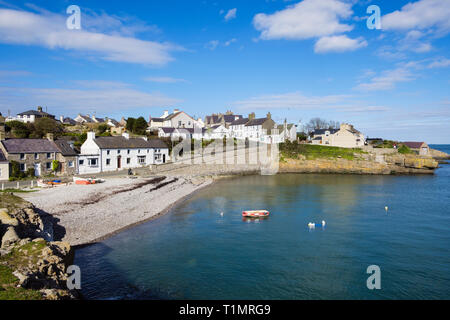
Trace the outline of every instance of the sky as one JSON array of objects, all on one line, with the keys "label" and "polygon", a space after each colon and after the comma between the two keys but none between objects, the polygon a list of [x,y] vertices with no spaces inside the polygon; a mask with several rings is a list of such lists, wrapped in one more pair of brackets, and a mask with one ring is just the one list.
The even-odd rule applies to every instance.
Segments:
[{"label": "sky", "polygon": [[[368,137],[434,143],[450,143],[450,0],[380,1],[330,0],[250,0],[246,1],[192,0],[139,1],[97,0],[32,0],[22,1],[0,0],[0,113],[13,115],[41,106],[51,114],[73,117],[80,113],[112,118],[161,116],[165,110],[182,109],[192,116],[199,117],[230,110],[243,115],[255,112],[258,117],[263,117],[270,111],[275,122],[305,123],[314,117],[351,123]],[[70,5],[78,5],[81,14],[80,29],[69,29],[66,24],[71,15],[67,10]],[[374,11],[366,11],[370,5],[378,5],[381,14],[380,29],[368,29],[367,20]]]}]

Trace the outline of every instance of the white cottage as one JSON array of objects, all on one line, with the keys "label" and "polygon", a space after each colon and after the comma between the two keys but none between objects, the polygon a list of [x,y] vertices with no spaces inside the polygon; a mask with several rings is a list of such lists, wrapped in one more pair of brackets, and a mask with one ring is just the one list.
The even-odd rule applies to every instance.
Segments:
[{"label": "white cottage", "polygon": [[158,139],[136,138],[130,138],[129,134],[125,133],[119,137],[96,137],[94,132],[89,132],[87,139],[81,147],[81,152],[78,158],[78,174],[89,174],[141,167],[156,164],[161,164],[166,163],[169,159],[169,150],[167,145],[162,141]]}]

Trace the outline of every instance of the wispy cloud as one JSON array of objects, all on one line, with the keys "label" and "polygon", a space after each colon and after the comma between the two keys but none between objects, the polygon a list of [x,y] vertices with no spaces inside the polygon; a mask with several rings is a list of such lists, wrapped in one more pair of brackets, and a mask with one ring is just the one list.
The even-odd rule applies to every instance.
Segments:
[{"label": "wispy cloud", "polygon": [[[87,24],[81,27],[92,28],[94,32],[88,29],[76,30],[67,30],[66,25],[66,16],[46,12],[36,13],[26,11],[6,9],[0,9],[0,42],[9,44],[32,45],[45,47],[52,50],[57,49],[87,53],[108,61],[132,63],[161,66],[173,60],[171,52],[184,49],[174,44],[142,40],[129,36],[139,31],[127,29],[123,21],[103,15],[98,18],[103,21],[107,21],[110,27],[119,25],[120,27],[116,34],[108,34],[98,31],[100,25]],[[88,22],[93,20],[86,18]]]},{"label": "wispy cloud", "polygon": [[146,81],[160,83],[164,83],[168,84],[175,83],[186,83],[187,81],[183,79],[168,77],[148,77],[143,79]]},{"label": "wispy cloud", "polygon": [[224,16],[225,21],[229,21],[236,18],[237,16],[237,8],[232,8],[234,9],[230,9],[225,16],[225,18]]},{"label": "wispy cloud", "polygon": [[0,87],[0,109],[12,109],[17,112],[20,110],[23,111],[23,106],[38,105],[42,105],[47,107],[57,114],[66,113],[90,112],[94,111],[101,112],[125,112],[129,109],[133,109],[172,106],[182,102],[178,99],[172,98],[160,93],[154,92],[149,93],[135,89],[129,84],[120,82],[100,81],[75,81],[72,86],[64,88],[40,88],[34,87],[30,88],[18,87]]},{"label": "wispy cloud", "polygon": [[314,49],[315,53],[337,52],[354,51],[360,48],[366,47],[368,45],[367,41],[362,38],[354,39],[349,38],[345,35],[338,35],[340,36],[321,37],[316,43]]},{"label": "wispy cloud", "polygon": [[216,40],[212,40],[208,42],[205,46],[207,48],[211,50],[214,50],[219,46],[220,42],[221,41]]},{"label": "wispy cloud", "polygon": [[375,76],[371,77],[369,81],[361,83],[355,87],[356,90],[369,92],[370,91],[382,91],[387,90],[394,89],[397,83],[404,82],[408,82],[414,80],[415,76],[408,65],[403,65],[391,70],[386,70],[379,74]]}]

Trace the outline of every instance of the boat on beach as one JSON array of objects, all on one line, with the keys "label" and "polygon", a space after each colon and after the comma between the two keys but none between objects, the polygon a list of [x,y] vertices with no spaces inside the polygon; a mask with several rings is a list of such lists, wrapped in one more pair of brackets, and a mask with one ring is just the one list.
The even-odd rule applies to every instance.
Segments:
[{"label": "boat on beach", "polygon": [[268,217],[270,214],[270,212],[266,210],[254,210],[252,211],[243,211],[242,215],[246,218],[261,218]]},{"label": "boat on beach", "polygon": [[76,185],[89,185],[96,184],[104,182],[104,180],[102,179],[88,178],[84,178],[74,177],[73,180]]}]

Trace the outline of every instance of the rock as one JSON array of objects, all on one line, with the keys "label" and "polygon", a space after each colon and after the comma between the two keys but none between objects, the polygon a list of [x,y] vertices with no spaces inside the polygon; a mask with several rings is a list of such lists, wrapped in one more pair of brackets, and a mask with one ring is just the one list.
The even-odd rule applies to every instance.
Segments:
[{"label": "rock", "polygon": [[7,209],[0,209],[0,223],[6,225],[17,227],[19,225],[19,221],[15,218],[9,215],[9,213]]},{"label": "rock", "polygon": [[27,284],[29,278],[28,275],[25,275],[20,272],[16,270],[16,271],[13,272],[13,275],[19,279],[19,286],[25,287]]},{"label": "rock", "polygon": [[9,246],[19,241],[20,241],[20,239],[16,232],[14,227],[13,226],[9,226],[6,231],[2,238],[2,242],[1,247],[4,248]]}]

